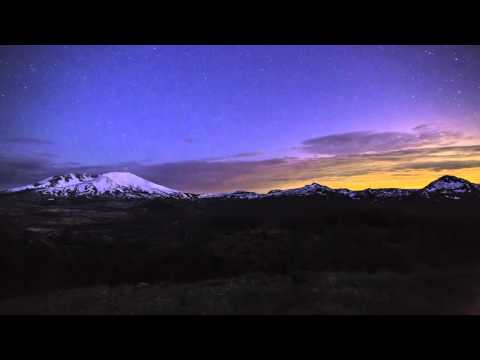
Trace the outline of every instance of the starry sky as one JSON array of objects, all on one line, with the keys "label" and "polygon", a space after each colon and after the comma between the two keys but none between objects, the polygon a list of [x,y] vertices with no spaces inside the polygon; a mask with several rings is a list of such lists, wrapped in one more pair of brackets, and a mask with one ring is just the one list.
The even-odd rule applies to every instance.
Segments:
[{"label": "starry sky", "polygon": [[370,187],[422,187],[439,176],[451,173],[480,183],[480,46],[403,46],[373,45],[265,46],[183,45],[39,46],[0,46],[0,189],[30,183],[52,175],[73,172],[129,171],[163,185],[185,191],[214,192],[241,190],[264,191],[296,187],[315,182],[329,186],[362,189]]}]

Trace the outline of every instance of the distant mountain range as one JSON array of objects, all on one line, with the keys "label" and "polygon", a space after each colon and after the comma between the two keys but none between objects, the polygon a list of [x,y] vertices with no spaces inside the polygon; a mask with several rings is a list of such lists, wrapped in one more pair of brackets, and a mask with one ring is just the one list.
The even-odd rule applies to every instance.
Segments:
[{"label": "distant mountain range", "polygon": [[395,188],[369,189],[354,191],[347,189],[334,189],[315,183],[299,188],[284,190],[273,190],[265,194],[259,194],[252,192],[238,191],[229,193],[217,194],[203,194],[198,196],[201,198],[257,199],[279,197],[305,197],[309,196],[330,197],[336,196],[337,197],[349,198],[353,200],[359,200],[363,199],[370,200],[399,199],[403,199],[415,197],[420,198],[434,198],[438,197],[457,200],[467,197],[480,197],[480,185],[471,183],[467,180],[452,176],[446,175],[432,182],[422,189],[403,189]]},{"label": "distant mountain range", "polygon": [[33,184],[6,190],[7,193],[33,192],[53,198],[58,197],[101,197],[131,199],[157,198],[194,199],[257,199],[287,197],[329,197],[348,198],[354,200],[362,199],[376,201],[388,199],[425,198],[441,198],[457,200],[468,197],[480,197],[480,185],[472,183],[464,179],[449,175],[443,176],[429,184],[422,189],[405,189],[391,188],[354,191],[347,189],[334,189],[315,183],[299,188],[284,190],[273,190],[265,194],[260,194],[253,192],[242,191],[214,194],[197,194],[187,193],[165,187],[149,181],[128,172],[110,172],[98,175],[80,174],[72,174],[53,176]]}]

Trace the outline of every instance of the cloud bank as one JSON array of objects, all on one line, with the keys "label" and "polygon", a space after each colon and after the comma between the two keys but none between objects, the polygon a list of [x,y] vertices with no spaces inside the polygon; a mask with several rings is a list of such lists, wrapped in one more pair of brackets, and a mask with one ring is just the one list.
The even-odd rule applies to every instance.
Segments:
[{"label": "cloud bank", "polygon": [[358,154],[372,152],[384,152],[410,148],[416,148],[428,146],[444,146],[453,144],[460,138],[464,136],[462,132],[450,130],[442,130],[426,124],[413,128],[411,132],[382,132],[362,131],[337,134],[308,139],[303,142],[299,149],[307,153],[333,155]]},{"label": "cloud bank", "polygon": [[[463,140],[471,138],[461,131],[440,129],[427,124],[415,127],[411,132],[353,132],[336,134],[308,139],[302,142],[298,148],[304,156],[257,160],[251,159],[261,152],[242,153],[223,158],[155,164],[146,164],[135,162],[96,166],[83,166],[73,163],[56,164],[48,157],[28,157],[16,155],[0,154],[0,189],[34,182],[52,175],[73,172],[83,172],[100,173],[110,171],[129,171],[157,183],[184,191],[199,192],[216,192],[240,190],[250,190],[263,192],[276,188],[289,188],[317,182],[334,187],[347,187],[353,189],[360,189],[368,187],[422,187],[435,178],[447,172],[452,175],[463,176],[474,182],[480,182],[480,145],[461,145]],[[329,154],[329,157],[318,157],[319,154]]]}]

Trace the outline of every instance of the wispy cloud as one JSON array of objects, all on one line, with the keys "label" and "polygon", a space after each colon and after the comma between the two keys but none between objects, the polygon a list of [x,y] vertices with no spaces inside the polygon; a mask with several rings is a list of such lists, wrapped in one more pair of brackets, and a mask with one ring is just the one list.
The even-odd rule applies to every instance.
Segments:
[{"label": "wispy cloud", "polygon": [[0,137],[0,143],[7,144],[28,145],[52,145],[55,143],[51,141],[36,138],[28,137]]},{"label": "wispy cloud", "polygon": [[53,164],[47,159],[40,157],[29,157],[0,154],[0,188],[6,188],[20,184],[34,182],[47,176],[44,176],[50,171],[52,171]]},{"label": "wispy cloud", "polygon": [[270,160],[252,161],[205,161],[207,160],[177,162],[173,163],[150,165],[147,166],[139,164],[133,167],[138,174],[161,184],[190,191],[226,191],[234,189],[247,189],[251,188],[253,183],[262,185],[263,181],[268,181],[268,172],[285,164],[288,161],[284,159],[268,159]]},{"label": "wispy cloud", "polygon": [[449,160],[447,161],[425,161],[423,162],[409,163],[396,166],[391,170],[401,170],[424,169],[436,171],[440,171],[458,169],[476,168],[480,168],[480,160]]},{"label": "wispy cloud", "polygon": [[242,153],[235,154],[231,156],[229,157],[231,158],[245,158],[257,156],[262,154],[262,152],[244,152]]},{"label": "wispy cloud", "polygon": [[[467,136],[460,131],[448,131],[427,125],[422,125],[413,129],[411,133],[393,132],[361,132],[332,135],[305,140],[301,147],[311,152],[311,156],[297,158],[281,156],[269,159],[256,159],[260,152],[241,153],[222,158],[164,163],[145,163],[135,162],[85,167],[75,163],[54,163],[51,157],[30,157],[8,154],[0,154],[0,187],[14,186],[33,182],[52,175],[73,172],[83,172],[100,173],[110,171],[129,171],[157,183],[184,191],[201,192],[214,192],[240,190],[266,191],[276,188],[289,188],[304,185],[315,181],[333,187],[345,187],[355,189],[370,187],[417,187],[425,185],[443,172],[466,177],[473,182],[480,182],[480,145],[458,145]],[[335,154],[329,157],[319,157],[317,153],[330,152]]]},{"label": "wispy cloud", "polygon": [[363,131],[343,133],[313,138],[305,140],[299,148],[299,150],[312,154],[346,155],[373,152],[385,152],[413,148],[419,148],[427,146],[444,146],[453,144],[465,136],[462,132],[449,129],[441,129],[429,124],[424,124],[414,127],[411,132],[383,132]]},{"label": "wispy cloud", "polygon": [[251,158],[259,156],[263,154],[262,152],[258,151],[256,152],[244,152],[226,156],[216,157],[206,159],[204,160],[213,161],[232,160],[238,159]]}]

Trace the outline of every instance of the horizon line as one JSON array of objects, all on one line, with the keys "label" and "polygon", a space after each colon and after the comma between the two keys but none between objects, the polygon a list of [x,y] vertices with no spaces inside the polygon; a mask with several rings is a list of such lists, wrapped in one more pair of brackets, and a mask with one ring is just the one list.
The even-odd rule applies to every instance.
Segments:
[{"label": "horizon line", "polygon": [[[444,174],[428,182],[422,187],[413,188],[395,187],[370,187],[354,190],[347,187],[331,187],[317,182],[305,183],[305,185],[298,187],[284,188],[286,189],[273,188],[265,192],[259,192],[251,190],[239,189],[228,191],[220,191],[216,192],[208,191],[200,192],[179,190],[175,188],[171,190],[176,190],[184,193],[188,193],[198,195],[212,194],[213,195],[234,193],[237,192],[244,192],[255,193],[260,195],[264,195],[276,190],[284,191],[304,188],[305,186],[318,185],[334,190],[345,190],[353,192],[372,190],[387,190],[391,189],[408,190],[414,191],[424,189],[434,182],[446,177],[456,178],[463,181],[466,181],[472,184],[480,186],[480,184],[471,181],[466,178],[448,174]],[[96,176],[114,172],[125,173],[129,173],[142,178],[155,184],[165,186],[149,180],[132,172],[126,171],[109,171],[104,173],[80,172],[72,172],[53,175],[38,181],[46,180],[53,177],[80,174],[80,175],[87,174]],[[7,188],[0,188],[0,193],[6,192],[17,187],[21,187],[31,185],[36,183],[36,182],[23,185],[19,185]]]}]

